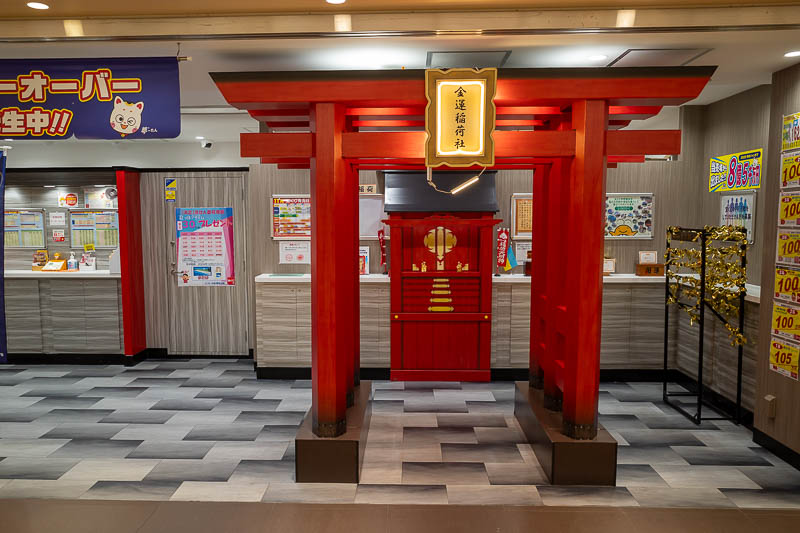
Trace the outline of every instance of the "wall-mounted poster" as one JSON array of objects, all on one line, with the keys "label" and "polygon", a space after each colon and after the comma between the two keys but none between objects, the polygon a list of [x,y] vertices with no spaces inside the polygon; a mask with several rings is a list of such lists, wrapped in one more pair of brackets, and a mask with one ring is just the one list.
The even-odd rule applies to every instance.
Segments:
[{"label": "wall-mounted poster", "polygon": [[67,208],[73,208],[78,207],[78,194],[73,192],[65,191],[60,191],[58,194],[58,207]]},{"label": "wall-mounted poster", "polygon": [[709,192],[719,192],[755,189],[760,188],[763,153],[763,149],[755,149],[747,151],[710,158]]},{"label": "wall-mounted poster", "polygon": [[606,216],[605,239],[653,239],[653,217],[654,197],[653,193],[608,193],[606,197]]},{"label": "wall-mounted poster", "polygon": [[279,264],[310,264],[311,254],[311,242],[307,240],[305,241],[281,241],[279,244]]},{"label": "wall-mounted poster", "polygon": [[778,225],[791,227],[800,226],[800,192],[782,192],[780,195],[779,204]]},{"label": "wall-mounted poster", "polygon": [[780,177],[781,175],[781,189],[797,187],[800,186],[800,153],[794,151],[794,153],[782,155]]},{"label": "wall-mounted poster", "polygon": [[41,248],[45,246],[44,218],[44,212],[41,210],[6,210],[4,213],[4,243],[5,247],[14,248]]},{"label": "wall-mounted poster", "polygon": [[512,239],[532,239],[532,211],[533,209],[531,193],[514,193],[511,199],[511,215]]},{"label": "wall-mounted poster", "polygon": [[370,248],[369,246],[359,246],[359,275],[365,275],[369,274]]},{"label": "wall-mounted poster", "polygon": [[792,265],[800,265],[800,230],[796,229],[778,228],[776,251],[776,259],[777,263]]},{"label": "wall-mounted poster", "polygon": [[202,208],[176,208],[177,257],[178,287],[197,286],[218,286],[235,285],[234,256],[233,207],[204,207]]},{"label": "wall-mounted poster", "polygon": [[800,341],[800,308],[795,307],[775,300],[773,304],[772,325],[772,333],[776,335],[796,341]]},{"label": "wall-mounted poster", "polygon": [[515,242],[515,252],[517,261],[522,262],[528,262],[528,252],[532,250],[532,242]]},{"label": "wall-mounted poster", "polygon": [[800,112],[789,115],[785,115],[783,118],[782,141],[782,151],[794,150],[800,148]]},{"label": "wall-mounted poster", "polygon": [[798,381],[798,359],[800,355],[800,346],[796,343],[773,337],[770,344],[770,369],[775,372],[794,380]]},{"label": "wall-mounted poster", "polygon": [[720,195],[720,225],[733,226],[740,226],[745,228],[749,243],[753,245],[755,233],[754,231],[756,200],[756,192],[744,192],[742,193],[729,193]]},{"label": "wall-mounted poster", "polygon": [[119,244],[119,232],[118,213],[114,211],[75,210],[70,212],[70,243],[73,248],[82,248],[89,243],[97,248],[117,248]]},{"label": "wall-mounted poster", "polygon": [[84,208],[101,209],[117,209],[117,189],[113,186],[107,187],[100,187],[84,188]]},{"label": "wall-mounted poster", "polygon": [[774,298],[780,300],[793,303],[800,303],[800,269],[796,267],[777,265],[775,270],[774,293]]},{"label": "wall-mounted poster", "polygon": [[278,239],[306,240],[311,238],[311,199],[309,194],[297,194],[293,195],[272,195],[272,239]]}]

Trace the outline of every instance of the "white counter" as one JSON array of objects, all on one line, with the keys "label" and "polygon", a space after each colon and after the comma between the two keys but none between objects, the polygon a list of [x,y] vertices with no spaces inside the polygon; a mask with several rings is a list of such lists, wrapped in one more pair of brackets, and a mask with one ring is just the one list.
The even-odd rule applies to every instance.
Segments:
[{"label": "white counter", "polygon": [[[255,283],[310,283],[311,279],[311,274],[273,274],[265,273],[255,277]],[[604,283],[628,283],[663,284],[665,279],[663,276],[659,277],[648,277],[636,276],[632,274],[616,274],[603,277]],[[506,284],[530,284],[531,280],[530,276],[526,276],[521,274],[502,274],[499,276],[492,276],[493,283]],[[368,274],[360,277],[362,283],[387,283],[391,280],[389,276],[382,274]]]},{"label": "white counter", "polygon": [[64,271],[56,272],[50,272],[26,270],[4,270],[4,279],[55,279],[59,278],[68,279],[118,279],[122,276],[118,273],[113,274],[108,270],[85,271],[69,272]]}]

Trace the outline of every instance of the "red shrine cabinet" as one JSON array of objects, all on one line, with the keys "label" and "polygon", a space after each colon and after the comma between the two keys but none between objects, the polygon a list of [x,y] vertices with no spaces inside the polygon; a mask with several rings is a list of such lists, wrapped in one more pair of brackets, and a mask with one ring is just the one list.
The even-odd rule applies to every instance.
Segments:
[{"label": "red shrine cabinet", "polygon": [[492,286],[494,255],[494,226],[501,221],[494,218],[497,208],[494,172],[485,172],[478,182],[454,194],[447,193],[472,178],[476,172],[434,172],[433,182],[440,191],[429,185],[424,172],[386,172],[386,211],[390,218],[385,221],[390,228],[391,324],[391,380],[490,381]]}]

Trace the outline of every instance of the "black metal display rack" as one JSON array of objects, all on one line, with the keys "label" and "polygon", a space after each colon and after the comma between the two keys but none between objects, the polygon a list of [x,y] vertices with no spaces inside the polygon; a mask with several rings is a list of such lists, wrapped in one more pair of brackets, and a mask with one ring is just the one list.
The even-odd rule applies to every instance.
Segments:
[{"label": "black metal display rack", "polygon": [[[744,231],[739,232],[730,228],[708,226],[702,229],[671,227],[667,229],[665,272],[666,277],[665,302],[664,371],[662,381],[663,401],[698,425],[704,420],[731,420],[738,424],[741,418],[742,373],[743,355],[743,336],[745,300],[746,239]],[[735,411],[727,416],[716,406],[711,406],[704,398],[703,376],[705,315],[706,308],[732,332],[738,351]],[[669,372],[669,318],[671,305],[675,305],[688,312],[691,318],[690,324],[697,320],[699,327],[697,379],[688,386],[696,391],[668,392]],[[715,243],[738,243],[738,253],[728,254],[734,257],[739,256],[741,269],[740,276],[724,279],[708,279],[708,259],[709,251],[720,259],[719,249]],[[714,296],[724,291],[739,293],[735,313],[725,313],[714,307]],[[695,414],[669,398],[695,396],[697,400]],[[710,417],[701,415],[704,404],[724,415]],[[696,259],[690,262],[676,260],[677,254]],[[682,242],[687,248],[672,248],[672,241]],[[738,320],[738,328],[727,318],[726,314]],[[688,269],[689,273],[677,273],[679,268]],[[699,250],[690,245],[700,244]]]}]

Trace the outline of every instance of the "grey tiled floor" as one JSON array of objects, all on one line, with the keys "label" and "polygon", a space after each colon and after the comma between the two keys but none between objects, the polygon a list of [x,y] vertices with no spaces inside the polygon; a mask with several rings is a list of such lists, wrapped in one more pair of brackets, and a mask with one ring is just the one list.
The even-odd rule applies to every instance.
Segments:
[{"label": "grey tiled floor", "polygon": [[659,383],[610,383],[601,385],[600,421],[619,442],[618,487],[551,487],[513,416],[513,385],[509,383],[420,383],[374,382],[373,414],[360,484],[295,484],[293,436],[312,400],[309,381],[256,381],[250,360],[145,361],[135,367],[53,366],[0,366],[0,498],[19,498],[303,502],[319,503],[490,504],[522,505],[800,508],[800,473],[754,443],[748,430],[720,420],[695,426],[661,402]]}]

